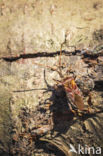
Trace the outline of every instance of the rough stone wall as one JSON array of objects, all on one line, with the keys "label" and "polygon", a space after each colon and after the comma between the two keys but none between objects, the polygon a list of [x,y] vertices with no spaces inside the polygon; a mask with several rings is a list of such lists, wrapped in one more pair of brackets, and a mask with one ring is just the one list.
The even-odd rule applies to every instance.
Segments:
[{"label": "rough stone wall", "polygon": [[[33,90],[31,89],[46,88],[46,85],[44,79],[44,69],[40,67],[35,65],[35,63],[41,63],[44,65],[49,65],[53,67],[54,65],[58,64],[58,60],[59,58],[56,52],[60,50],[61,43],[65,42],[62,50],[74,51],[74,49],[67,46],[76,46],[77,49],[82,49],[86,48],[93,49],[97,45],[103,41],[103,36],[99,35],[103,28],[103,0],[85,0],[87,1],[75,0],[28,0],[30,1],[22,0],[21,1],[15,0],[2,0],[0,3],[0,105],[1,109],[0,118],[0,139],[3,144],[0,148],[1,151],[5,145],[5,152],[8,148],[8,143],[10,140],[10,136],[9,132],[10,128],[10,121],[11,117],[14,118],[14,123],[15,121],[19,128],[19,122],[17,117],[19,111],[21,107],[28,107],[32,109],[42,101],[46,99],[52,95],[49,93],[43,94],[43,90]],[[87,69],[81,67],[87,67],[85,63],[81,60],[79,56],[74,59],[69,58],[64,56],[64,63],[66,63],[66,67],[69,68],[69,61],[74,62],[73,68],[76,69],[77,75],[80,74],[81,76],[87,74]],[[54,84],[53,78],[58,79],[57,73],[51,71],[46,69],[46,78],[49,84],[52,85]],[[49,53],[50,54],[47,58],[45,55]],[[13,92],[15,91],[23,91],[21,92]],[[91,69],[89,72],[92,73]],[[12,110],[10,110],[10,105],[11,107]]]}]

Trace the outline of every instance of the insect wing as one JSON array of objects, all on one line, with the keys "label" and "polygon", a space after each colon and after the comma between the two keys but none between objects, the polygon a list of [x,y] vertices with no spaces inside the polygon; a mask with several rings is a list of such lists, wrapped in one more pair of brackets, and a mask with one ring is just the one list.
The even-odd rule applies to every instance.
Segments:
[{"label": "insect wing", "polygon": [[74,93],[74,102],[78,109],[82,111],[84,108],[84,104],[82,96],[79,95]]},{"label": "insect wing", "polygon": [[75,109],[83,110],[84,108],[84,104],[83,100],[82,95],[78,87],[77,86],[76,84],[75,87],[71,88],[73,89],[68,88],[64,91],[66,91],[67,98],[69,103],[69,106],[70,104],[72,108]]},{"label": "insect wing", "polygon": [[84,108],[84,104],[82,94],[77,85],[74,91],[74,102],[77,107],[79,110],[83,110]]},{"label": "insect wing", "polygon": [[71,91],[72,92],[68,92],[66,89],[66,94],[68,102],[68,106],[71,107],[73,108],[71,109],[77,109],[76,105],[75,104],[75,97],[73,92]]}]

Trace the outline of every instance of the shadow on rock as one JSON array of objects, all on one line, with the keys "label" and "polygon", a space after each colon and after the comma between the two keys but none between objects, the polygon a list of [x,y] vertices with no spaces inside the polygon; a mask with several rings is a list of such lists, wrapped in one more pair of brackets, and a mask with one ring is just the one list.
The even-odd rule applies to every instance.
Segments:
[{"label": "shadow on rock", "polygon": [[59,87],[58,89],[53,92],[52,97],[53,101],[52,101],[53,103],[50,108],[50,109],[52,113],[53,126],[53,130],[58,132],[59,133],[66,133],[72,123],[73,115],[73,114],[69,109],[69,108],[66,95],[65,92],[62,87]]}]

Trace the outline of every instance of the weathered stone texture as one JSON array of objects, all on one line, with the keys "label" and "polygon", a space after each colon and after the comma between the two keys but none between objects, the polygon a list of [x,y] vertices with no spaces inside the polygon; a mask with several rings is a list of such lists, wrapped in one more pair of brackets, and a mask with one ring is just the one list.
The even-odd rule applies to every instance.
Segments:
[{"label": "weathered stone texture", "polygon": [[[49,85],[52,86],[56,83],[52,79],[59,79],[58,73],[54,72],[47,68],[45,68],[46,77],[44,71],[44,67],[38,66],[34,63],[40,63],[44,65],[48,65],[53,67],[58,64],[59,58],[56,52],[60,50],[61,43],[65,42],[62,50],[74,51],[74,48],[67,47],[73,45],[80,50],[86,48],[92,49],[98,44],[103,42],[103,0],[85,0],[87,1],[79,0],[28,0],[30,1],[24,0],[13,0],[1,0],[0,3],[0,108],[0,139],[2,143],[4,142],[5,150],[8,150],[8,143],[10,140],[10,133],[9,133],[11,126],[11,118],[13,118],[15,123],[19,126],[19,121],[18,117],[19,111],[21,107],[27,107],[34,110],[37,105],[42,102],[51,97],[52,92],[44,92],[43,88],[47,88],[45,81],[45,76]],[[87,74],[87,64],[84,63],[80,56],[68,56],[62,55],[62,63],[64,63],[65,67],[63,70],[64,75],[69,74],[69,72],[65,72],[71,67],[73,71],[75,71],[76,76],[80,77],[85,76],[88,74],[94,74],[94,70],[90,67]],[[85,121],[86,128],[89,129],[87,122]],[[100,74],[103,75],[103,72],[100,68]],[[45,55],[49,53],[51,57]],[[97,59],[100,61],[101,57]],[[38,54],[37,56],[32,54]],[[0,148],[2,150],[3,145]],[[40,55],[42,52],[42,56]],[[54,52],[56,55],[54,56]],[[9,60],[6,58],[10,58]],[[97,100],[95,103],[97,104]]]}]

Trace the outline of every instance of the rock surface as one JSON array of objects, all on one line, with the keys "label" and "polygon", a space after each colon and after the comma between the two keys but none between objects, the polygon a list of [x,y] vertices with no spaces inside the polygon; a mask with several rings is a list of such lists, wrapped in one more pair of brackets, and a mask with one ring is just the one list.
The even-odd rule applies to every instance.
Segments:
[{"label": "rock surface", "polygon": [[[1,143],[0,148],[1,155],[3,151],[8,154],[9,150],[9,146],[8,146],[11,141],[11,131],[14,121],[16,125],[18,130],[22,126],[19,118],[19,114],[22,108],[27,108],[35,111],[37,106],[41,103],[46,102],[44,101],[52,96],[52,92],[48,92],[44,93],[48,87],[47,86],[47,82],[49,86],[54,86],[55,82],[53,79],[60,79],[59,75],[55,72],[45,67],[48,65],[52,67],[58,65],[59,59],[59,55],[58,57],[61,45],[64,41],[63,49],[62,62],[64,67],[62,71],[64,75],[69,75],[69,71],[70,69],[74,72],[78,79],[82,79],[83,76],[87,76],[91,77],[94,76],[96,88],[92,94],[92,100],[95,106],[101,106],[99,109],[103,106],[102,100],[103,100],[102,86],[103,76],[102,78],[103,72],[102,56],[98,56],[97,64],[89,68],[87,63],[83,60],[82,56],[78,54],[69,56],[71,54],[68,52],[75,52],[75,47],[68,47],[71,46],[75,46],[79,53],[83,49],[93,49],[95,46],[103,43],[103,4],[102,0],[97,1],[97,0],[86,1],[76,0],[65,0],[65,2],[62,0],[51,0],[47,1],[37,0],[31,0],[28,2],[25,0],[19,2],[16,0],[14,2],[5,0],[0,2],[0,46],[0,90],[1,88],[0,97],[0,139]],[[84,126],[85,124],[86,130],[91,131],[92,134],[98,134],[97,136],[98,140],[102,134],[102,124],[103,112],[101,114],[93,118],[89,118],[83,121],[83,122],[78,129],[80,128],[81,134],[85,134],[82,126]],[[71,134],[72,131],[77,132],[77,128],[80,121],[78,121],[64,134],[70,137],[70,133],[74,138],[73,144],[75,142],[75,138],[74,134]],[[96,129],[94,133],[93,125],[91,129],[90,123],[96,125]],[[42,64],[43,66],[36,65],[36,63]],[[103,148],[102,143],[98,141],[98,145],[100,143]],[[84,136],[87,135],[87,131]],[[85,101],[87,100],[85,97]]]}]

